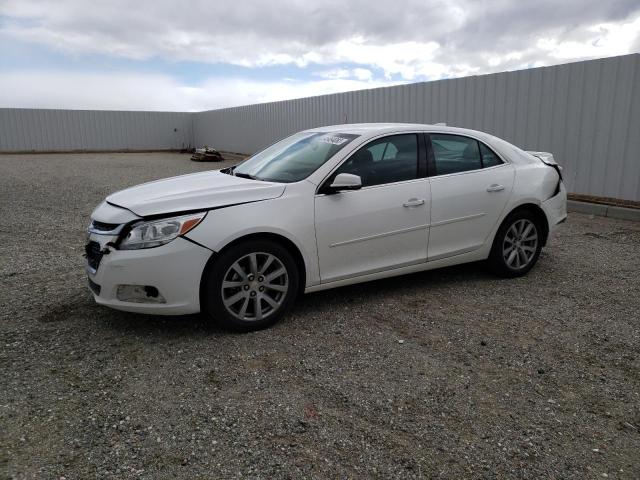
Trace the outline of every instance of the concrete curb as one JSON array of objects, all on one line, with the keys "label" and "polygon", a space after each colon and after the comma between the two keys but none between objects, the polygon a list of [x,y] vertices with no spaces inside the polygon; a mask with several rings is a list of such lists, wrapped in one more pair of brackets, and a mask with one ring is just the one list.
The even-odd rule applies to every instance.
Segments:
[{"label": "concrete curb", "polygon": [[589,214],[633,221],[640,221],[640,209],[629,208],[591,203],[572,200],[567,200],[567,210],[570,212]]}]

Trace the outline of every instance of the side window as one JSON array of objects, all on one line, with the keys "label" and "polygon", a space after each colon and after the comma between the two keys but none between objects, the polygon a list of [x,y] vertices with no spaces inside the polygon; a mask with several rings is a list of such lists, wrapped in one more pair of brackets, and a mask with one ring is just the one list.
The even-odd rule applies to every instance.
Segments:
[{"label": "side window", "polygon": [[338,169],[331,178],[340,173],[351,173],[361,177],[363,187],[416,179],[418,175],[418,151],[417,134],[403,134],[390,136],[375,140],[358,150],[344,163]]},{"label": "side window", "polygon": [[377,144],[367,148],[371,153],[373,157],[373,162],[379,161],[382,159],[384,152],[385,154],[385,149],[387,145],[387,143],[379,143]]},{"label": "side window", "polygon": [[434,156],[436,175],[442,175],[462,172],[474,170],[482,168],[482,162],[478,142],[474,139],[462,136],[445,134],[432,134],[430,135]]},{"label": "side window", "polygon": [[482,157],[482,163],[484,168],[486,168],[502,164],[503,162],[496,154],[485,145],[480,142],[480,150]]}]

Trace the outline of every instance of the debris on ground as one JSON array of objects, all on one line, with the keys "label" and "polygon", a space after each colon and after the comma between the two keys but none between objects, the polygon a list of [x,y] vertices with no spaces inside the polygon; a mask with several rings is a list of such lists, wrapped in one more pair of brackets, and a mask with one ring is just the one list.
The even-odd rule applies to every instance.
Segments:
[{"label": "debris on ground", "polygon": [[205,145],[201,148],[196,148],[191,158],[192,161],[205,162],[211,161],[216,162],[224,161],[225,159],[220,152],[213,148]]}]

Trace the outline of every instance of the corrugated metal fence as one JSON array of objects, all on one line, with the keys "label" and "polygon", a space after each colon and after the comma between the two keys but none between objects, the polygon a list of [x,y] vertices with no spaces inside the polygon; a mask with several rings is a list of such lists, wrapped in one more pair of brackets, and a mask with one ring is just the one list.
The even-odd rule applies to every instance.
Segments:
[{"label": "corrugated metal fence", "polygon": [[193,143],[192,114],[183,112],[98,111],[80,110],[15,109],[0,109],[0,152],[59,151],[168,150],[186,148]]},{"label": "corrugated metal fence", "polygon": [[149,149],[177,149],[192,145],[210,144],[221,150],[252,153],[282,137],[302,129],[340,123],[383,122],[442,123],[490,132],[527,150],[551,151],[563,166],[569,191],[575,193],[640,201],[640,54],[623,56],[533,69],[367,90],[194,113],[85,111],[0,109],[0,151],[140,150]]},{"label": "corrugated metal fence", "polygon": [[564,168],[569,190],[575,193],[640,201],[640,54],[623,56],[533,69],[367,90],[196,113],[194,125],[195,143],[212,145],[223,150],[252,153],[288,134],[311,127],[342,123],[376,122],[445,123],[489,132],[527,150],[551,151]]}]

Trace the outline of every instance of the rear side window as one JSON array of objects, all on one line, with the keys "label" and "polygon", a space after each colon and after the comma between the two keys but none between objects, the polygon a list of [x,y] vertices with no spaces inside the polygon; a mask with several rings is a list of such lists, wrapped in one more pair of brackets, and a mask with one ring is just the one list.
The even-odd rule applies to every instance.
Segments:
[{"label": "rear side window", "polygon": [[363,187],[397,182],[418,178],[418,149],[417,134],[403,134],[385,137],[375,140],[358,150],[344,163],[338,168],[333,177],[340,173],[350,173],[360,176]]},{"label": "rear side window", "polygon": [[430,135],[434,156],[436,175],[442,175],[462,172],[474,170],[482,168],[482,162],[478,142],[474,139],[462,136],[439,134],[432,134]]},{"label": "rear side window", "polygon": [[502,160],[490,149],[482,143],[474,139],[463,136],[444,134],[432,134],[430,135],[434,158],[435,170],[435,175],[442,175],[477,170],[503,164]]},{"label": "rear side window", "polygon": [[483,168],[486,168],[502,164],[502,160],[491,150],[487,146],[480,142],[480,150],[482,157]]}]

